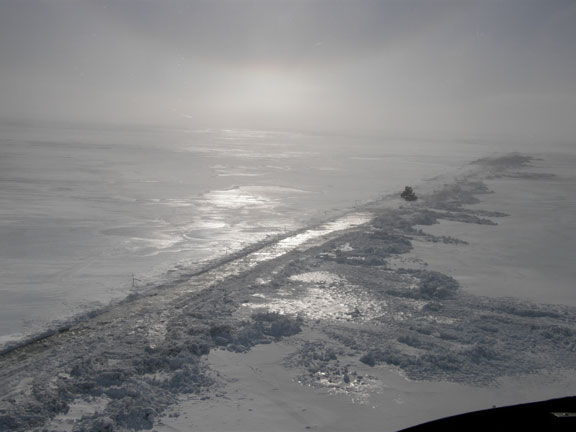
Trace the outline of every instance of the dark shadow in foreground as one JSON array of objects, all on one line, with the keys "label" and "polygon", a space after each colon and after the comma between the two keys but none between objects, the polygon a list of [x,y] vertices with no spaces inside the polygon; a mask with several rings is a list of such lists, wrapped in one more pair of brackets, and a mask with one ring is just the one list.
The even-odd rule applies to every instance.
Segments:
[{"label": "dark shadow in foreground", "polygon": [[563,398],[485,410],[449,417],[405,429],[399,432],[463,431],[540,431],[544,432],[553,431],[576,431],[576,396]]}]

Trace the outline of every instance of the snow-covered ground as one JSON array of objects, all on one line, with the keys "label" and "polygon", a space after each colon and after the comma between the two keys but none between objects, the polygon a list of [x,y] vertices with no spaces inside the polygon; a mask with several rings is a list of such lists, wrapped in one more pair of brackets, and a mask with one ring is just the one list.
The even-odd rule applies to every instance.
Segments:
[{"label": "snow-covered ground", "polygon": [[[547,154],[540,160],[533,161],[530,171],[533,175],[520,175],[486,180],[487,185],[497,193],[483,196],[481,204],[476,205],[483,209],[507,213],[509,217],[497,218],[498,227],[464,224],[452,221],[441,221],[435,225],[424,228],[426,232],[436,235],[452,235],[470,244],[458,246],[415,242],[414,255],[428,263],[433,268],[456,277],[468,292],[479,295],[522,298],[541,303],[550,303],[576,306],[576,293],[574,289],[576,278],[576,269],[573,264],[575,254],[576,228],[576,157],[568,154],[558,155]],[[409,253],[403,259],[412,258]],[[545,174],[554,172],[554,177]]]},{"label": "snow-covered ground", "polygon": [[[397,350],[381,367],[365,365],[337,350],[343,346],[330,346],[331,338],[314,330],[281,343],[254,347],[247,355],[219,350],[210,354],[209,363],[224,376],[231,396],[206,399],[188,398],[158,424],[158,431],[211,430],[215,431],[270,430],[272,418],[275,430],[381,430],[392,431],[437,418],[480,409],[571,395],[576,391],[576,375],[572,367],[544,366],[536,370],[517,370],[510,364],[488,382],[470,384],[476,379],[491,374],[496,367],[488,358],[472,358],[486,370],[476,371],[468,369],[463,377],[454,380],[459,360],[449,358],[444,366],[432,365],[443,370],[440,381],[424,372],[424,379],[414,379],[421,371],[422,363],[413,371]],[[412,238],[413,251],[387,258],[390,267],[440,271],[454,276],[466,292],[494,297],[512,297],[546,303],[574,305],[576,297],[569,282],[574,280],[574,271],[569,262],[574,255],[576,181],[572,169],[576,160],[568,155],[557,157],[548,155],[546,159],[532,161],[530,173],[520,172],[489,176],[487,182],[496,193],[482,195],[480,203],[469,204],[467,208],[496,212],[498,226],[444,220],[424,228],[436,238]],[[340,274],[316,270],[290,276],[287,283],[273,295],[258,294],[245,306],[295,314],[324,322],[371,320],[390,311],[389,303],[381,299],[367,299],[363,287],[347,284]],[[477,322],[469,316],[458,315],[442,322],[446,328],[459,329],[445,339],[469,346],[477,342],[490,346],[507,345],[505,333],[520,340],[534,338],[528,334],[542,327],[541,318],[550,313],[534,304],[503,300],[492,303],[485,299],[480,301],[483,319],[495,318],[494,324]],[[572,317],[570,328],[553,325],[550,329],[561,330],[556,343],[570,345],[565,355],[574,356],[574,322]],[[394,318],[405,326],[424,325],[417,332],[429,334],[435,326],[421,322],[425,317],[402,316]],[[522,329],[505,329],[514,315],[527,317],[531,328],[527,335]],[[299,375],[302,370],[289,361],[286,368],[278,365],[293,356],[296,351],[311,373]],[[412,350],[427,350],[426,342],[418,338],[404,337],[401,341]],[[342,379],[342,368],[337,362],[343,358],[347,368],[364,379]],[[340,246],[333,250],[352,253],[354,249],[340,238]],[[542,343],[532,341],[539,350],[556,338],[551,332]],[[476,332],[480,330],[497,334],[490,342]],[[412,310],[421,310],[432,303],[414,301]],[[492,308],[508,310],[505,314],[487,312]],[[455,334],[460,331],[469,335],[461,339]],[[468,315],[478,306],[469,305]],[[451,236],[467,243],[450,241]],[[332,336],[338,332],[332,329],[327,333]]]},{"label": "snow-covered ground", "polygon": [[488,144],[432,143],[421,140],[398,140],[375,137],[344,137],[282,132],[233,130],[190,130],[109,128],[35,127],[0,124],[0,344],[46,329],[52,321],[82,314],[147,287],[167,282],[182,274],[198,268],[207,261],[237,250],[264,238],[303,227],[311,222],[326,218],[332,213],[395,191],[406,183],[441,173],[485,152]]},{"label": "snow-covered ground", "polygon": [[[506,260],[518,260],[506,240],[520,241],[526,234],[509,235],[504,221],[530,233],[529,218],[515,226],[513,222],[529,205],[520,190],[539,190],[539,200],[560,201],[551,210],[568,203],[563,227],[550,228],[550,233],[570,227],[573,184],[570,171],[556,167],[553,159],[534,160],[517,154],[482,160],[453,176],[435,180],[434,187],[422,187],[419,201],[405,205],[393,200],[374,201],[330,223],[322,223],[281,238],[254,245],[171,284],[159,286],[39,340],[4,353],[0,359],[0,427],[9,430],[121,430],[153,428],[159,431],[215,430],[393,430],[438,417],[481,408],[573,394],[575,386],[576,309],[570,306],[569,292],[560,288],[565,304],[547,305],[528,301],[523,293],[510,288],[502,299],[492,291],[497,278],[485,275],[506,269]],[[452,273],[450,259],[474,251],[478,239],[482,237],[484,257]],[[551,287],[569,277],[570,268],[541,266],[538,271]],[[574,242],[555,242],[557,256],[574,254]],[[541,245],[527,241],[520,252],[527,254]],[[492,253],[498,257],[499,269],[488,258]],[[504,274],[506,280],[516,278],[518,271]],[[540,188],[541,182],[552,182],[557,186]],[[461,231],[447,229],[448,225],[464,227]]]}]

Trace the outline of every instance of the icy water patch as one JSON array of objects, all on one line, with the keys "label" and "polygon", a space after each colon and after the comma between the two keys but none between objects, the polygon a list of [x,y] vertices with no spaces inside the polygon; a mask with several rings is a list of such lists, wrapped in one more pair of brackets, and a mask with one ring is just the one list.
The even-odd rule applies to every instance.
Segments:
[{"label": "icy water patch", "polygon": [[336,274],[324,271],[318,271],[316,272],[309,272],[290,276],[289,280],[300,282],[320,284],[335,284],[343,282],[343,279]]},{"label": "icy water patch", "polygon": [[242,305],[254,309],[260,309],[264,308],[269,311],[279,313],[283,315],[302,316],[314,320],[359,321],[367,321],[383,315],[386,303],[375,303],[368,294],[362,292],[361,288],[352,286],[338,288],[332,287],[321,287],[313,286],[302,289],[296,289],[291,292],[281,291],[282,297],[262,297],[263,303],[246,303]]},{"label": "icy water patch", "polygon": [[359,226],[368,222],[372,219],[373,214],[365,212],[357,212],[348,214],[334,221],[326,223],[317,228],[308,230],[281,240],[277,243],[254,253],[256,261],[263,261],[276,258],[288,252],[296,249],[301,245],[307,242],[335,232],[340,231]]},{"label": "icy water patch", "polygon": [[330,272],[324,271],[317,271],[293,275],[287,279],[292,283],[285,286],[281,289],[267,295],[260,293],[256,293],[252,296],[261,299],[261,303],[257,302],[242,304],[246,307],[256,309],[264,308],[271,312],[294,316],[303,316],[311,320],[367,321],[385,314],[386,302],[378,302],[360,287],[349,283],[346,279]]},{"label": "icy water patch", "polygon": [[372,395],[382,391],[383,386],[382,382],[371,377],[358,376],[357,373],[338,375],[323,371],[318,371],[310,377],[300,377],[298,383],[305,386],[312,386],[316,389],[334,396],[343,396],[347,398],[355,404],[364,405],[368,404]]}]

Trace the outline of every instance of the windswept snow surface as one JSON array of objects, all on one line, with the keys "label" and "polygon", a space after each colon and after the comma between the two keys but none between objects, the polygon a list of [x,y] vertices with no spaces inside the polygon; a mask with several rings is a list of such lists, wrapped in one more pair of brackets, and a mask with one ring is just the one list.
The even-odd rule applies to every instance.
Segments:
[{"label": "windswept snow surface", "polygon": [[[382,396],[392,385],[406,389],[441,381],[436,387],[448,392],[460,385],[485,389],[483,404],[491,393],[490,386],[505,386],[526,376],[541,377],[535,397],[569,390],[576,365],[576,308],[563,305],[545,305],[514,298],[485,297],[468,292],[464,283],[412,256],[403,263],[419,241],[467,251],[463,240],[446,234],[436,235],[423,229],[444,220],[462,224],[498,229],[495,225],[506,217],[504,210],[482,209],[482,198],[491,194],[487,181],[512,177],[529,183],[542,180],[534,166],[546,163],[520,154],[483,159],[450,180],[437,182],[414,203],[404,204],[384,200],[371,202],[332,222],[318,224],[282,238],[259,243],[170,284],[157,287],[35,341],[6,351],[0,356],[0,430],[117,431],[146,429],[171,430],[231,430],[194,418],[195,409],[215,416],[226,408],[227,378],[250,376],[242,371],[253,367],[242,356],[262,353],[262,370],[252,369],[261,381],[251,381],[245,388],[277,392],[267,398],[289,414],[286,430],[302,426],[329,429],[337,416],[326,405],[315,426],[307,423],[312,418],[294,410],[298,400],[309,400],[311,412],[320,412],[312,397],[296,398],[298,388],[322,395],[322,403],[338,397],[336,406],[348,408],[349,419],[373,406],[365,424],[358,420],[357,429],[396,428],[428,415],[446,414],[441,392],[429,408],[410,418],[418,390],[397,395],[398,404],[406,403],[405,417],[398,419]],[[244,413],[261,421],[259,430],[274,429],[274,419],[261,412]],[[187,415],[179,416],[178,407],[187,395]],[[271,380],[269,373],[275,374],[277,387],[263,385]],[[236,360],[237,371],[225,365]],[[512,393],[496,399],[509,402]],[[206,402],[216,407],[207,411]],[[275,370],[267,360],[274,359]]]},{"label": "windswept snow surface", "polygon": [[56,319],[63,320],[91,311],[162,282],[171,282],[215,259],[264,239],[299,229],[334,215],[338,211],[395,191],[406,183],[446,171],[484,153],[488,144],[476,145],[449,141],[445,144],[375,137],[346,137],[276,131],[212,130],[14,124],[0,123],[0,345],[46,329]]}]

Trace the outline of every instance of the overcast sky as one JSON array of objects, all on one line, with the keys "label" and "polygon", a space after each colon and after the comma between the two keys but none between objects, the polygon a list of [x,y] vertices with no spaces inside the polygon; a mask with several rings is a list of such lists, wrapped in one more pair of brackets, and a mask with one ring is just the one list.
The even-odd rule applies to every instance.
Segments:
[{"label": "overcast sky", "polygon": [[235,127],[325,130],[377,130],[402,133],[505,134],[576,139],[576,0],[476,0],[442,1],[286,0],[113,0],[0,0],[0,117],[12,119],[44,119],[166,124],[175,124],[193,127]]}]

